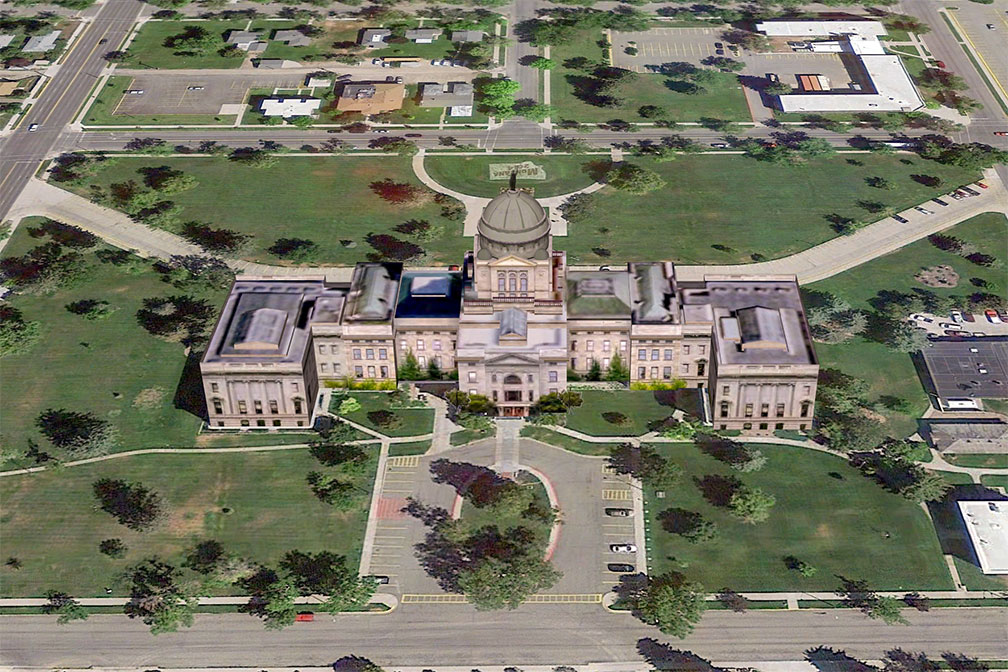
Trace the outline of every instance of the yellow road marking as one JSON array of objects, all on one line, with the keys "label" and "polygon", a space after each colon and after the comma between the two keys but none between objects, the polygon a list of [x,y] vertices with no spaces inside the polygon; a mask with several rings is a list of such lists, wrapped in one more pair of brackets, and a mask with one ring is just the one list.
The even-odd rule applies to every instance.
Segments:
[{"label": "yellow road marking", "polygon": [[976,57],[980,62],[987,74],[1004,97],[1004,101],[1008,103],[1008,93],[995,74],[992,68],[988,65],[981,52],[973,42],[968,33],[959,22],[952,11],[946,10],[946,14],[972,49]]},{"label": "yellow road marking", "polygon": [[612,489],[605,489],[603,492],[603,499],[608,500],[626,501],[630,499],[630,491],[623,489],[616,490]]},{"label": "yellow road marking", "polygon": [[[63,98],[67,94],[83,71],[83,68],[77,71],[50,109],[50,111],[42,121],[44,125],[48,120],[58,107]],[[84,36],[94,24],[90,24],[82,33],[75,44],[66,54],[62,62],[65,64],[68,61],[71,54],[82,41]],[[93,55],[101,45],[101,37],[85,58],[85,61]],[[113,26],[109,25],[101,36],[102,38],[109,33]]]},{"label": "yellow road marking", "polygon": [[[539,594],[530,596],[524,603],[545,603],[556,604],[587,603],[601,603],[603,594],[598,592],[589,594]],[[399,602],[407,604],[411,603],[415,604],[419,603],[462,604],[469,602],[465,596],[460,594],[403,594]]]},{"label": "yellow road marking", "polygon": [[419,456],[396,456],[388,458],[387,466],[402,467],[416,467],[419,463]]}]

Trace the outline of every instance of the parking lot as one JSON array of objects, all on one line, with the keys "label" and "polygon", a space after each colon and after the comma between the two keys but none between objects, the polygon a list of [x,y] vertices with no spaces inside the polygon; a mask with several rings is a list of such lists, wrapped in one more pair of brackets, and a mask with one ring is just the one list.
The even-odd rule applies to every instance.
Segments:
[{"label": "parking lot", "polygon": [[[981,56],[987,69],[991,71],[996,80],[995,84],[1003,95],[1008,96],[1008,60],[1005,56],[1005,45],[1008,40],[1008,16],[1005,12],[1005,3],[998,3],[994,5],[974,5],[949,13]],[[994,28],[986,28],[988,24]]]},{"label": "parking lot", "polygon": [[140,115],[173,114],[210,115],[229,113],[221,107],[241,104],[250,88],[297,88],[303,81],[304,74],[277,75],[269,77],[255,76],[243,76],[235,74],[217,75],[186,74],[180,75],[159,73],[148,75],[136,75],[127,90],[142,90],[143,94],[125,94],[113,114]]},{"label": "parking lot", "polygon": [[833,53],[787,52],[786,53],[746,54],[744,59],[746,66],[742,73],[758,77],[764,77],[769,73],[776,74],[781,82],[788,84],[797,89],[798,85],[797,75],[819,74],[828,78],[831,90],[842,89],[849,89],[852,78],[840,55]]},{"label": "parking lot", "polygon": [[[716,55],[715,42],[725,42],[720,36],[728,27],[712,27],[710,28],[656,28],[646,31],[622,32],[614,31],[612,35],[613,45],[613,60],[615,66],[639,72],[653,71],[655,67],[667,62],[686,62],[699,65],[704,58]],[[627,55],[624,50],[634,41],[639,53],[635,56]],[[725,56],[731,56],[731,52],[725,49]]]}]

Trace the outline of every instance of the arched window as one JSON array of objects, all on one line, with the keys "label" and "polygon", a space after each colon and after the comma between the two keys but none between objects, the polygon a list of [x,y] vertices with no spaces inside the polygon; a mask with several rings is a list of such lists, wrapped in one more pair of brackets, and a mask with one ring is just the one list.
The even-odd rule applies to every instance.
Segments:
[{"label": "arched window", "polygon": [[498,291],[502,292],[505,291],[505,272],[498,272],[497,283],[498,287]]},{"label": "arched window", "polygon": [[517,291],[517,278],[513,272],[509,277],[509,291]]},{"label": "arched window", "polygon": [[528,291],[528,275],[525,271],[520,274],[520,290],[524,292]]},{"label": "arched window", "polygon": [[504,384],[511,385],[521,384],[522,382],[520,376],[513,374],[509,374],[504,377]]}]

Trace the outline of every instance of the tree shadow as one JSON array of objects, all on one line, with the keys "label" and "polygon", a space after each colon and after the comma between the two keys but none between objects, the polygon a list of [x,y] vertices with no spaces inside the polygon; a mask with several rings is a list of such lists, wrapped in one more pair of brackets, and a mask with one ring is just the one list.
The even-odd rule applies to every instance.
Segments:
[{"label": "tree shadow", "polygon": [[876,672],[877,669],[850,656],[844,651],[821,645],[804,651],[805,659],[820,672]]},{"label": "tree shadow", "polygon": [[703,520],[703,516],[699,513],[681,508],[674,507],[665,510],[658,514],[658,518],[664,531],[674,534],[682,534],[693,530]]},{"label": "tree shadow", "polygon": [[733,476],[712,474],[699,478],[694,478],[694,482],[704,498],[712,505],[723,508],[728,506],[732,497],[742,485],[741,481]]},{"label": "tree shadow", "polygon": [[637,650],[640,656],[651,666],[656,670],[666,670],[680,672],[723,672],[724,668],[716,667],[709,661],[689,651],[674,649],[671,645],[660,642],[653,638],[640,638],[637,643]]},{"label": "tree shadow", "polygon": [[698,434],[694,441],[700,451],[723,463],[731,465],[747,461],[748,455],[744,445],[731,439],[711,434]]}]

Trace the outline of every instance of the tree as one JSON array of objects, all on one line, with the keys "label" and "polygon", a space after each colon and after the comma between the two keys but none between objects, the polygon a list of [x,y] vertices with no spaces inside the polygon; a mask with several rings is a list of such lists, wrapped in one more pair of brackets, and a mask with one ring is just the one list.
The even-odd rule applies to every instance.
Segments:
[{"label": "tree", "polygon": [[636,599],[636,613],[641,620],[649,624],[656,625],[663,633],[683,639],[690,634],[706,608],[705,593],[701,584],[685,581],[680,574],[664,574],[649,580],[647,586]]},{"label": "tree", "polygon": [[898,352],[911,353],[919,351],[928,345],[927,332],[908,322],[896,322],[889,334],[887,340],[890,347]]},{"label": "tree", "polygon": [[249,166],[263,168],[275,165],[278,159],[274,153],[258,148],[239,148],[232,151],[228,158],[234,162]]},{"label": "tree", "polygon": [[431,192],[423,187],[418,185],[403,182],[399,182],[386,178],[387,179],[370,183],[369,187],[374,193],[387,202],[400,205],[406,204],[419,205],[431,200]]},{"label": "tree", "polygon": [[84,256],[75,250],[67,251],[58,243],[50,242],[35,247],[20,256],[10,256],[0,259],[0,277],[10,281],[19,292],[27,294],[50,294],[58,289],[72,286],[86,276],[89,266]]},{"label": "tree", "polygon": [[[156,262],[154,269],[161,274],[161,279],[179,289],[196,291],[210,287],[216,289],[224,289],[230,286],[234,279],[234,273],[223,260],[216,257],[196,255],[172,255],[169,260]],[[235,238],[228,241],[226,236],[219,238],[215,244],[244,244],[241,238],[242,234],[235,234]],[[210,235],[215,235],[211,230]]]},{"label": "tree", "polygon": [[764,92],[771,95],[787,95],[793,93],[793,87],[786,83],[778,81],[770,83],[763,88]]},{"label": "tree", "polygon": [[180,342],[188,346],[202,344],[206,339],[210,321],[216,313],[215,308],[204,299],[194,299],[188,296],[170,296],[164,297],[144,299],[141,307],[136,314],[138,323],[151,334],[172,342]]},{"label": "tree", "polygon": [[219,40],[216,36],[199,26],[185,26],[183,32],[165,39],[165,45],[174,50],[176,54],[204,55],[219,45]]},{"label": "tree", "polygon": [[67,311],[92,321],[106,318],[115,312],[118,308],[103,300],[87,299],[83,299],[67,304],[65,307]]},{"label": "tree", "polygon": [[76,412],[63,409],[45,409],[36,419],[36,426],[52,445],[79,456],[90,456],[104,454],[118,445],[118,430],[108,422],[89,412]]},{"label": "tree", "polygon": [[282,577],[266,586],[260,595],[253,596],[252,600],[255,604],[254,611],[263,619],[265,628],[272,630],[282,629],[294,623],[297,615],[297,609],[294,603],[298,596],[298,591],[291,577]]},{"label": "tree", "polygon": [[758,33],[741,30],[732,30],[724,33],[722,37],[725,41],[739,46],[750,51],[770,51],[770,42],[768,38]]},{"label": "tree", "polygon": [[594,359],[591,360],[591,364],[587,373],[585,377],[587,381],[597,381],[601,380],[601,366],[598,360]]},{"label": "tree", "polygon": [[93,491],[102,509],[114,517],[118,522],[135,531],[146,531],[157,522],[163,513],[163,503],[161,497],[155,492],[138,483],[130,483],[124,480],[103,478],[93,483]]},{"label": "tree", "polygon": [[377,585],[373,579],[359,576],[354,568],[349,567],[344,556],[325,551],[313,554],[296,551],[289,551],[280,562],[281,569],[293,579],[295,586],[301,595],[324,595],[327,599],[320,605],[323,610],[334,614],[352,607],[365,605],[374,593]]},{"label": "tree", "polygon": [[892,190],[894,187],[893,183],[884,177],[873,176],[865,178],[865,182],[871,187],[886,190]]},{"label": "tree", "polygon": [[805,157],[810,158],[821,156],[829,156],[836,153],[836,149],[830,144],[828,140],[821,138],[810,137],[798,141],[795,145],[795,150],[801,155]]},{"label": "tree", "polygon": [[759,488],[752,488],[743,485],[733,493],[729,501],[729,508],[733,514],[748,524],[754,524],[764,521],[769,517],[770,511],[777,501],[774,496],[763,491]]},{"label": "tree", "polygon": [[560,209],[568,223],[576,223],[589,221],[595,212],[596,202],[594,195],[589,193],[579,193],[571,196],[560,205]]},{"label": "tree", "polygon": [[41,327],[38,321],[25,321],[22,312],[15,307],[4,303],[0,308],[0,358],[12,355],[22,354],[30,350],[33,345],[41,338]]},{"label": "tree", "polygon": [[648,119],[659,119],[663,118],[667,115],[667,111],[665,107],[654,105],[643,105],[638,110],[638,115],[643,118]]},{"label": "tree", "polygon": [[627,443],[611,449],[609,460],[609,464],[617,473],[630,475],[641,480],[653,488],[666,489],[673,488],[680,478],[683,471],[678,465],[662,456],[653,447],[646,445],[637,446]]},{"label": "tree", "polygon": [[116,559],[120,559],[125,556],[127,548],[123,541],[118,538],[111,538],[100,541],[99,545],[99,551],[103,554]]},{"label": "tree", "polygon": [[362,407],[359,401],[353,397],[347,397],[341,401],[338,411],[339,416],[345,416],[354,412],[361,410]]},{"label": "tree", "polygon": [[940,500],[952,486],[939,474],[923,468],[918,465],[913,465],[911,469],[913,480],[901,488],[899,492],[905,498],[915,502],[922,503]]},{"label": "tree", "polygon": [[318,247],[315,242],[307,239],[297,238],[280,238],[275,241],[273,245],[266,249],[268,252],[283,259],[299,262],[305,262],[310,261],[317,255]]},{"label": "tree", "polygon": [[731,58],[720,56],[710,56],[703,59],[702,64],[710,66],[728,72],[739,72],[745,68],[745,63]]},{"label": "tree", "polygon": [[807,310],[807,319],[813,338],[818,342],[833,344],[841,343],[849,340],[854,336],[863,332],[867,326],[867,316],[861,311],[853,309],[845,299],[826,293],[818,304],[810,305]]},{"label": "tree", "polygon": [[203,575],[210,575],[216,572],[227,557],[222,544],[215,540],[204,540],[195,544],[188,552],[181,565]]},{"label": "tree", "polygon": [[556,62],[551,59],[543,57],[536,57],[528,63],[529,66],[540,70],[553,70],[556,66]]},{"label": "tree", "polygon": [[903,603],[898,599],[894,597],[884,596],[877,596],[866,613],[869,617],[875,619],[880,620],[889,625],[898,624],[907,625],[910,623],[902,616],[902,611]]},{"label": "tree", "polygon": [[630,374],[629,368],[625,366],[620,355],[616,352],[610,360],[610,365],[604,378],[609,381],[615,381],[619,382],[629,380]]},{"label": "tree", "polygon": [[89,614],[85,608],[75,599],[66,593],[54,590],[48,590],[45,594],[48,602],[42,606],[41,610],[43,614],[57,614],[57,624],[63,625],[75,620],[84,620],[88,618]]},{"label": "tree", "polygon": [[614,165],[606,174],[605,179],[613,187],[632,194],[641,195],[664,187],[666,183],[657,172],[626,162]]},{"label": "tree", "polygon": [[555,108],[551,105],[536,103],[516,105],[514,108],[515,113],[527,119],[538,122],[542,122],[547,118],[555,115]]},{"label": "tree", "polygon": [[328,504],[341,511],[349,510],[357,505],[360,493],[350,481],[341,480],[337,475],[316,471],[307,473],[306,480],[315,496],[321,501]]},{"label": "tree", "polygon": [[180,626],[190,627],[193,622],[193,615],[198,604],[198,598],[189,586],[185,586],[179,583],[180,571],[175,567],[153,556],[128,570],[127,575],[130,585],[130,601],[124,606],[124,613],[130,618],[139,618],[149,627],[153,635],[177,631]]},{"label": "tree", "polygon": [[458,586],[477,610],[488,610],[505,608],[515,609],[529,596],[552,586],[562,575],[542,558],[523,554],[518,554],[507,559],[488,557],[459,572]]},{"label": "tree", "polygon": [[515,99],[514,95],[522,88],[518,82],[504,78],[484,80],[477,84],[477,103],[490,114],[497,117],[506,118],[512,116],[514,112]]},{"label": "tree", "polygon": [[411,348],[407,352],[402,364],[399,368],[397,377],[401,380],[423,380],[423,371],[420,369],[418,361]]}]

